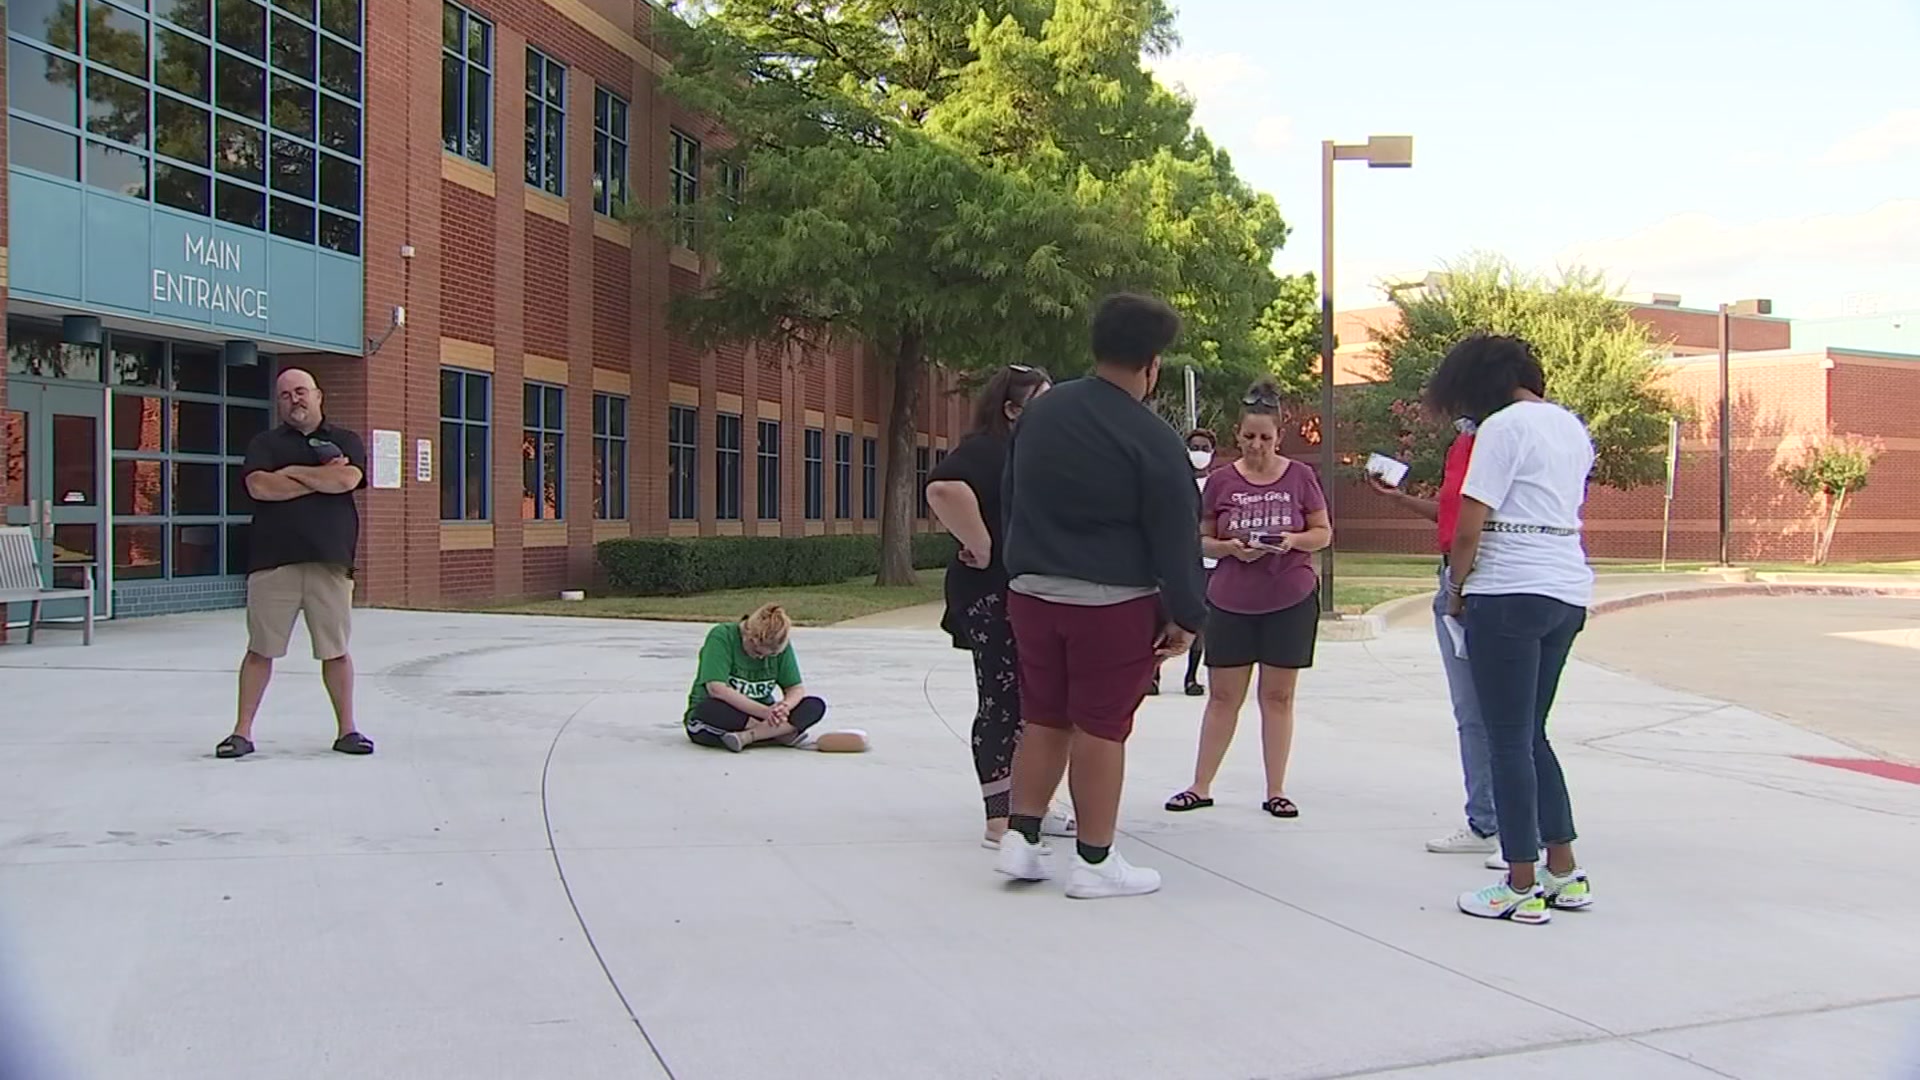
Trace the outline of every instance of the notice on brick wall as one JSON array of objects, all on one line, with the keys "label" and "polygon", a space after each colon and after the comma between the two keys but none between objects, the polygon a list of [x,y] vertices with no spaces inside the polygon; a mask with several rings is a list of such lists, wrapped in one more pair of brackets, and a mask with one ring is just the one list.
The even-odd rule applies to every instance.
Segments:
[{"label": "notice on brick wall", "polygon": [[370,485],[376,489],[397,489],[401,487],[402,465],[402,437],[399,431],[375,429],[372,434]]},{"label": "notice on brick wall", "polygon": [[416,481],[420,483],[430,483],[433,479],[433,442],[429,439],[417,439],[416,444]]}]

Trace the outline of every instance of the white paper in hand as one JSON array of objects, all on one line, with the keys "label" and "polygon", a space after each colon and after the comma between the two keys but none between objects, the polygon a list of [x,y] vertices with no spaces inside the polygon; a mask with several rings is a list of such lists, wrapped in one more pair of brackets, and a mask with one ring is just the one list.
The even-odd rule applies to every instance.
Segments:
[{"label": "white paper in hand", "polygon": [[1369,456],[1365,467],[1367,472],[1378,477],[1389,486],[1399,488],[1409,472],[1408,464],[1381,454],[1374,453]]},{"label": "white paper in hand", "polygon": [[1455,616],[1448,614],[1443,616],[1443,624],[1447,631],[1455,657],[1462,660],[1467,659],[1467,637],[1463,623]]}]

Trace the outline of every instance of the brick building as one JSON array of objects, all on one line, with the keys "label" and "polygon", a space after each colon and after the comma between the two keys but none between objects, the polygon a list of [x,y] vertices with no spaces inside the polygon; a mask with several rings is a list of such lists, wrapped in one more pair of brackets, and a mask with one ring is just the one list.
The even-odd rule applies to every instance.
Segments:
[{"label": "brick building", "polygon": [[[1765,305],[1749,301],[1731,319],[1732,458],[1731,553],[1736,560],[1802,559],[1812,554],[1814,506],[1779,480],[1776,469],[1829,432],[1872,437],[1884,448],[1865,491],[1850,500],[1831,555],[1843,561],[1920,557],[1920,411],[1920,355],[1876,351],[1833,343],[1851,340],[1855,327],[1821,327],[1820,344],[1794,348],[1799,326],[1759,313]],[[1693,414],[1681,427],[1671,525],[1671,557],[1681,561],[1717,559],[1719,518],[1717,312],[1682,308],[1673,297],[1633,306],[1633,314],[1668,344],[1668,384]],[[1658,557],[1666,492],[1659,485],[1626,492],[1596,487],[1590,494],[1586,519],[1589,550],[1598,557]],[[1341,486],[1340,540],[1347,549],[1414,552],[1432,550],[1431,524],[1399,515],[1358,484]],[[1336,316],[1342,334],[1335,378],[1350,383],[1373,377],[1376,341],[1398,309],[1383,307]]]},{"label": "brick building", "polygon": [[[850,342],[815,354],[728,346],[703,355],[668,329],[668,298],[698,288],[706,269],[689,247],[616,219],[620,203],[682,207],[705,191],[737,192],[742,177],[711,160],[725,137],[660,94],[661,58],[645,0],[477,0],[469,4],[391,0],[88,0],[12,4],[4,84],[9,118],[0,204],[0,280],[8,314],[0,415],[8,523],[50,522],[57,557],[98,560],[104,616],[228,606],[242,600],[249,510],[237,467],[248,438],[272,422],[271,378],[287,365],[310,368],[326,392],[329,418],[362,432],[376,457],[363,507],[360,595],[364,603],[411,604],[547,593],[591,580],[595,541],[620,536],[876,532],[889,375]],[[939,385],[924,391],[915,467],[924,472],[961,433],[965,405]]]}]

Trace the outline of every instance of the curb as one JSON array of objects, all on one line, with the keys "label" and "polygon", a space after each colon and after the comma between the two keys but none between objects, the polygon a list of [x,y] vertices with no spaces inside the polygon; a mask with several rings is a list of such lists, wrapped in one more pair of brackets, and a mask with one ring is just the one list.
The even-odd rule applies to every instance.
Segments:
[{"label": "curb", "polygon": [[1920,586],[1892,586],[1781,584],[1735,584],[1680,590],[1662,590],[1605,600],[1590,606],[1589,615],[1595,617],[1658,603],[1695,599],[1714,599],[1759,596],[1771,597],[1796,596],[1920,598]]}]

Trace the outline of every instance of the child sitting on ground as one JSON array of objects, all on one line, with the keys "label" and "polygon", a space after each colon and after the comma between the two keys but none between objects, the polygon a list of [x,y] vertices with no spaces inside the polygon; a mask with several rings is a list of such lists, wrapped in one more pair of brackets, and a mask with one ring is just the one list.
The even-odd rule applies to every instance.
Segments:
[{"label": "child sitting on ground", "polygon": [[806,694],[796,656],[789,642],[792,621],[778,604],[767,604],[737,622],[714,626],[702,645],[684,724],[689,738],[696,744],[739,752],[760,741],[798,748],[807,745],[806,733],[824,717],[827,706],[821,698]]}]

